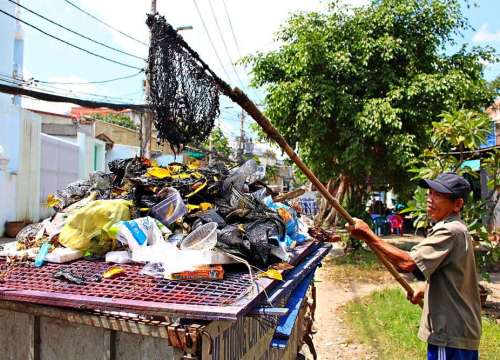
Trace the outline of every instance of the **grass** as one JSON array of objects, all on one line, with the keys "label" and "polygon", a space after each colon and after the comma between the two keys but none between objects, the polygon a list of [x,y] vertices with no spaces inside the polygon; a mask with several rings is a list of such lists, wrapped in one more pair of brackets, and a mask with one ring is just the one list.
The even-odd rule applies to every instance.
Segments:
[{"label": "grass", "polygon": [[378,283],[384,282],[387,278],[387,272],[373,253],[365,250],[358,250],[358,251],[342,256],[328,259],[324,261],[324,265],[328,270],[327,274],[328,279],[336,282],[345,283],[353,281],[359,282]]},{"label": "grass", "polygon": [[[350,324],[357,339],[374,347],[382,359],[423,359],[426,355],[426,344],[417,339],[417,334],[421,311],[418,307],[409,303],[404,296],[401,290],[396,288],[390,288],[373,294],[359,301],[351,301],[342,308],[345,320]],[[483,316],[483,334],[481,339],[480,354],[480,359],[500,359],[500,325]]]}]

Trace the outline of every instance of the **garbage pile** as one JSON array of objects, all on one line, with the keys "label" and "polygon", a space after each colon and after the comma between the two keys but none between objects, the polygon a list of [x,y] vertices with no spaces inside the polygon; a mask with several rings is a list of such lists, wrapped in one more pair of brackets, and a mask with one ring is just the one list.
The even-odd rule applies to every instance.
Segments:
[{"label": "garbage pile", "polygon": [[[224,270],[220,265],[243,261],[262,268],[277,262],[287,262],[294,246],[308,240],[308,228],[301,222],[295,209],[283,203],[274,202],[269,188],[261,182],[248,183],[247,178],[257,170],[255,160],[248,161],[238,168],[228,169],[221,164],[206,168],[197,168],[178,163],[172,163],[165,167],[159,166],[148,159],[138,157],[113,161],[108,164],[110,173],[98,172],[92,174],[88,180],[77,181],[48,197],[48,205],[57,211],[52,217],[26,227],[18,234],[15,243],[8,244],[0,254],[11,258],[35,260],[35,266],[43,266],[44,261],[63,263],[81,258],[120,264],[133,262],[145,264],[142,274],[181,280],[222,279]],[[57,273],[58,277],[77,283],[69,274]],[[112,272],[112,276],[120,274],[119,267]]]}]

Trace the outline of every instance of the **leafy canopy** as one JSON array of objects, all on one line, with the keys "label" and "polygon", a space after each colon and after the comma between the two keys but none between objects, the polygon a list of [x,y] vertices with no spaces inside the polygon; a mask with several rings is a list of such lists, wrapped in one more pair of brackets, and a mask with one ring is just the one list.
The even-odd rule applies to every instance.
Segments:
[{"label": "leafy canopy", "polygon": [[113,124],[117,125],[131,129],[136,130],[138,129],[138,127],[130,117],[126,115],[110,113],[111,114],[95,114],[91,116],[96,120],[100,120],[104,122]]},{"label": "leafy canopy", "polygon": [[407,185],[409,176],[405,171],[410,161],[430,141],[427,130],[443,111],[452,111],[461,107],[477,110],[491,103],[492,95],[483,76],[483,61],[495,61],[492,49],[463,47],[454,54],[446,54],[445,48],[454,43],[453,38],[469,26],[462,15],[459,0],[381,0],[360,8],[346,8],[333,1],[326,13],[300,13],[292,16],[276,36],[282,44],[278,50],[246,57],[243,61],[252,65],[252,85],[266,89],[266,115],[291,144],[296,145],[302,158],[323,180],[343,174],[362,186],[369,177],[374,183],[389,184],[399,190]]},{"label": "leafy canopy", "polygon": [[232,151],[227,138],[219,127],[215,127],[210,134],[209,138],[207,139],[203,145],[203,147],[209,149],[211,141],[212,149],[222,156],[228,157],[231,155]]}]

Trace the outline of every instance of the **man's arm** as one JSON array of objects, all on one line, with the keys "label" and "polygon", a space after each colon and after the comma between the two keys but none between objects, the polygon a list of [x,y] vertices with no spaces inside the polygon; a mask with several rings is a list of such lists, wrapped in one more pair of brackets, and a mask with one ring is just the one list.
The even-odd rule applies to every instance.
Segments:
[{"label": "man's arm", "polygon": [[381,240],[369,227],[364,221],[355,218],[355,224],[347,227],[350,232],[353,236],[366,242],[381,252],[386,258],[390,262],[395,266],[398,271],[405,272],[413,272],[417,269],[417,265],[408,252],[402,250]]}]

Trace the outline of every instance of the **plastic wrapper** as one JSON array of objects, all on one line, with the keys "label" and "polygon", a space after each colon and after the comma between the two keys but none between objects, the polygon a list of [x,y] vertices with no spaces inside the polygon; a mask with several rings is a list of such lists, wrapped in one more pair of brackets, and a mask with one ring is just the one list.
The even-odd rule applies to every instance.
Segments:
[{"label": "plastic wrapper", "polygon": [[[155,244],[164,240],[162,232],[158,226],[158,221],[151,217],[143,217],[127,221],[121,221],[113,226],[110,230],[110,234],[119,241],[122,245],[126,246],[130,249],[133,250],[137,248]],[[168,232],[170,231],[165,228]]]},{"label": "plastic wrapper", "polygon": [[72,204],[80,200],[85,197],[89,194],[91,190],[91,186],[90,181],[86,180],[80,180],[75,182],[71,183],[63,190],[58,191],[48,199],[48,203],[51,203],[55,211],[60,211]]},{"label": "plastic wrapper", "polygon": [[224,194],[230,194],[230,191],[233,187],[239,191],[241,191],[244,189],[244,185],[247,178],[255,173],[257,169],[257,163],[252,159],[247,161],[242,165],[234,171],[235,172],[225,180],[223,184],[222,190]]},{"label": "plastic wrapper", "polygon": [[111,237],[109,231],[113,224],[123,220],[128,220],[130,216],[129,210],[130,202],[123,200],[96,200],[71,214],[68,218],[59,236],[59,241],[63,246],[83,251],[88,251],[94,254],[101,255],[112,249],[113,242]]}]

